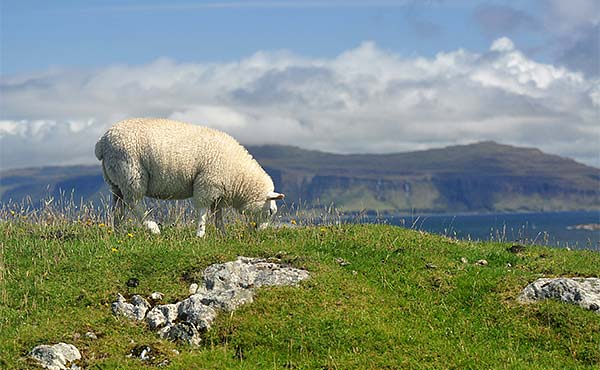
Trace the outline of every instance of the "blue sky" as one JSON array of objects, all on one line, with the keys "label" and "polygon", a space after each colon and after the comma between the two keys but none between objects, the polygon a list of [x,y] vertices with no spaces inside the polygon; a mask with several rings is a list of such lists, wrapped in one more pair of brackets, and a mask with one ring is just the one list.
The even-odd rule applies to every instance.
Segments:
[{"label": "blue sky", "polygon": [[279,143],[342,153],[408,151],[488,140],[533,147],[600,166],[598,37],[600,14],[598,2],[590,0],[468,1],[464,0],[388,1],[0,1],[0,95],[0,168],[95,162],[91,148],[103,131],[117,120],[133,116],[161,116],[212,126],[226,131],[248,144]]},{"label": "blue sky", "polygon": [[[494,5],[507,8],[507,2],[460,1],[193,1],[3,1],[2,74],[42,69],[55,66],[95,67],[113,63],[144,63],[165,56],[181,61],[222,61],[235,60],[261,50],[289,50],[302,55],[314,57],[332,57],[367,40],[376,42],[379,47],[407,55],[432,56],[439,52],[463,48],[476,51],[487,49],[494,38],[507,35],[495,29],[487,30],[477,21],[477,12]],[[543,46],[548,40],[532,26],[528,26],[527,32],[514,32],[507,30],[524,49],[530,49],[543,60],[548,60],[549,52]],[[537,11],[536,2],[511,2],[515,12]]]}]

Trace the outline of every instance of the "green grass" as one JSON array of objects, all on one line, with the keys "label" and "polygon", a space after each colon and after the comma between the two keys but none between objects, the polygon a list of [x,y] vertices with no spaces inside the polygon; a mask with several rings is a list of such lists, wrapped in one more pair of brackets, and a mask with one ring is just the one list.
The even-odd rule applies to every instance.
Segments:
[{"label": "green grass", "polygon": [[[600,316],[577,307],[552,301],[521,306],[515,299],[522,287],[541,276],[592,276],[598,273],[600,253],[532,247],[517,255],[507,251],[508,244],[464,242],[387,225],[353,225],[272,229],[252,234],[236,224],[229,227],[228,237],[217,237],[211,228],[207,239],[196,239],[191,228],[165,227],[161,236],[154,237],[139,230],[116,234],[95,223],[78,222],[42,227],[20,221],[0,222],[0,369],[23,369],[33,365],[25,356],[34,346],[62,341],[76,345],[82,353],[84,369],[133,369],[151,367],[168,358],[170,369],[484,369],[596,369],[600,361]],[[280,256],[284,262],[309,270],[312,278],[298,286],[259,289],[255,301],[230,314],[221,314],[199,349],[161,340],[142,323],[134,323],[112,314],[109,307],[117,293],[149,295],[152,291],[163,291],[167,303],[185,298],[189,283],[197,281],[208,264],[236,259],[238,255],[262,257]],[[152,365],[126,357],[135,346],[149,344],[158,354]],[[127,288],[126,281],[133,276],[141,281],[137,288]],[[92,330],[100,338],[91,341],[82,334]],[[489,266],[474,266],[477,259],[487,259]],[[335,258],[343,258],[352,264],[340,267]],[[425,268],[428,263],[436,264],[436,269]],[[460,257],[470,260],[464,265]]]}]

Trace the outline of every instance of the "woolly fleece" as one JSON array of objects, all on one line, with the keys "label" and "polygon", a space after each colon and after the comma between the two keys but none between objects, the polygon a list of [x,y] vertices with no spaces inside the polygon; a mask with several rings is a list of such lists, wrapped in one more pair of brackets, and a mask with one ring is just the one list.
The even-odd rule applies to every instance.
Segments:
[{"label": "woolly fleece", "polygon": [[115,124],[100,138],[95,147],[95,155],[102,163],[104,177],[115,195],[127,204],[134,205],[145,196],[160,199],[183,199],[192,197],[197,209],[210,207],[216,211],[224,207],[232,207],[238,210],[260,211],[265,205],[269,193],[274,191],[274,186],[271,178],[242,145],[226,133],[209,128],[165,119],[136,118],[122,121]]}]

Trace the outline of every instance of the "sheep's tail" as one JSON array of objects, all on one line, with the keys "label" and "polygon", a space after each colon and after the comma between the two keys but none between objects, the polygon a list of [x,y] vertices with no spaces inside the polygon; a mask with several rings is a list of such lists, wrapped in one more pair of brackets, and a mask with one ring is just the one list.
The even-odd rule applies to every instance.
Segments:
[{"label": "sheep's tail", "polygon": [[95,146],[95,156],[96,156],[98,160],[102,160],[104,155],[104,136],[97,141],[97,142]]}]

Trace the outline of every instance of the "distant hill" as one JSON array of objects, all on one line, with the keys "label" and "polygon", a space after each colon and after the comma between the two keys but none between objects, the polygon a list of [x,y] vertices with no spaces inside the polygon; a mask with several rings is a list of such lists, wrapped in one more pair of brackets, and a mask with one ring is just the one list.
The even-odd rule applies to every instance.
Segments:
[{"label": "distant hill", "polygon": [[[247,148],[273,178],[277,190],[286,193],[288,204],[301,202],[303,206],[332,205],[345,210],[358,210],[442,212],[541,211],[600,209],[600,169],[584,165],[569,159],[543,153],[537,149],[516,147],[490,142],[414,152],[389,154],[363,154],[341,155],[308,150],[287,146],[258,146]],[[27,196],[35,200],[49,195],[58,196],[61,190],[75,199],[97,200],[108,192],[102,178],[100,166],[69,166],[5,171],[0,173],[0,201],[19,200]]]}]

